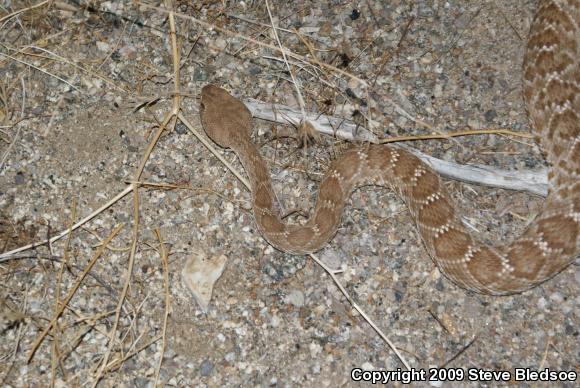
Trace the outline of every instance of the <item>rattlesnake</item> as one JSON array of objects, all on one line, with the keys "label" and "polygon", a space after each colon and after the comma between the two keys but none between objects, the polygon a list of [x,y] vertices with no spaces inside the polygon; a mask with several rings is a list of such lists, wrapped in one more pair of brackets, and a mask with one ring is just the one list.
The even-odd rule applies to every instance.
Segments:
[{"label": "rattlesnake", "polygon": [[312,253],[322,248],[336,233],[346,201],[355,188],[364,185],[378,185],[388,187],[397,193],[407,205],[428,251],[442,272],[458,285],[470,290],[497,295],[521,292],[535,286],[563,270],[580,252],[580,129],[579,125],[580,101],[579,25],[580,21],[580,0],[541,1],[531,28],[523,67],[524,97],[532,124],[549,163],[549,193],[541,212],[518,239],[509,245],[493,247],[478,242],[465,228],[456,212],[455,207],[439,177],[430,167],[408,152],[395,146],[379,145],[353,146],[332,163],[321,183],[314,213],[304,226],[285,225],[274,205],[275,198],[268,170],[256,147],[250,140],[252,116],[244,104],[217,86],[207,85],[201,90],[201,121],[208,136],[219,145],[235,150],[248,176],[252,192],[255,221],[262,236],[277,249],[294,254]]}]

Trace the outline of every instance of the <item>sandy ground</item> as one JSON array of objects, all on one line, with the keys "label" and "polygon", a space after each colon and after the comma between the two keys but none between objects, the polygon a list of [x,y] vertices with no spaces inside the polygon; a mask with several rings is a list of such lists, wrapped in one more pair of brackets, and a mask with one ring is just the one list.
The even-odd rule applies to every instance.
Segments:
[{"label": "sandy ground", "polygon": [[[404,367],[400,359],[353,308],[326,273],[311,258],[287,255],[270,247],[255,230],[249,192],[181,122],[163,133],[148,159],[140,181],[181,186],[173,191],[150,186],[139,189],[137,244],[131,261],[135,198],[131,193],[67,237],[1,262],[0,380],[4,386],[120,386],[153,387],[159,363],[159,384],[170,386],[351,386],[351,369],[395,371]],[[28,1],[3,1],[0,35],[0,248],[4,251],[54,236],[125,190],[164,118],[171,112],[174,74],[169,21],[161,3],[139,4],[130,1],[44,4],[5,19],[9,13],[32,6]],[[356,2],[271,2],[270,6],[283,46],[311,61],[290,60],[308,109],[355,121],[370,113],[376,122],[375,133],[385,137],[426,134],[426,129],[398,113],[389,100],[440,131],[498,128],[530,133],[521,93],[521,62],[535,1],[373,1]],[[344,268],[338,278],[352,297],[392,341],[413,369],[454,368],[448,375],[465,373],[461,382],[421,381],[424,386],[480,386],[467,378],[468,370],[510,371],[517,369],[575,371],[578,364],[578,270],[575,264],[550,281],[524,294],[498,298],[464,291],[442,277],[427,254],[403,204],[391,193],[377,187],[354,192],[336,237],[316,255],[333,268]],[[183,2],[175,4],[181,71],[179,79],[183,114],[199,132],[198,98],[201,87],[211,82],[227,88],[237,95],[299,108],[295,90],[279,52],[260,43],[276,46],[265,2]],[[345,143],[327,136],[304,148],[294,129],[257,120],[253,137],[271,168],[275,187],[283,209],[310,210],[323,172]],[[448,181],[448,187],[474,231],[487,241],[508,241],[518,235],[541,206],[542,199],[531,195]],[[543,168],[544,160],[530,140],[489,135],[408,143],[440,159],[523,171]],[[181,280],[181,268],[193,254],[210,258],[222,254],[227,257],[225,271],[217,283],[207,315],[198,306]],[[34,344],[59,310],[63,312],[28,363]],[[169,253],[166,283],[157,229]],[[123,225],[106,249],[100,249],[117,225]],[[220,151],[238,169],[242,169],[232,152]],[[77,283],[94,256],[101,251],[91,270]],[[372,85],[368,91],[346,72]],[[312,57],[343,72],[318,66]],[[215,32],[200,21],[233,33]],[[304,222],[297,214],[289,222]]]}]

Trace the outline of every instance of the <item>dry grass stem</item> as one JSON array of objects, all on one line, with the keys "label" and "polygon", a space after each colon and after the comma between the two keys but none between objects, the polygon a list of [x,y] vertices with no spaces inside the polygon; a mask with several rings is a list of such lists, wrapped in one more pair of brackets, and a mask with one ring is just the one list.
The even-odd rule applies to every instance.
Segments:
[{"label": "dry grass stem", "polygon": [[398,358],[408,371],[409,370],[412,369],[406,360],[399,351],[398,349],[382,331],[370,318],[364,311],[352,298],[346,290],[339,281],[335,274],[339,272],[331,269],[314,255],[309,253],[309,257],[311,258],[321,267],[327,272],[337,286],[341,292],[352,306],[363,318],[387,344],[393,351]]},{"label": "dry grass stem", "polygon": [[167,341],[166,335],[168,318],[171,308],[171,301],[169,289],[169,280],[168,257],[168,253],[165,248],[165,244],[162,237],[159,229],[155,229],[155,233],[158,239],[160,246],[160,255],[162,263],[164,283],[165,303],[165,308],[163,320],[162,333],[162,343],[161,345],[159,361],[156,367],[155,374],[154,387],[156,387],[159,380],[159,376]]},{"label": "dry grass stem", "polygon": [[43,340],[48,333],[53,327],[69,302],[72,298],[82,282],[104,251],[107,244],[120,232],[124,225],[122,224],[116,227],[107,238],[104,245],[98,249],[87,265],[82,273],[77,278],[74,285],[63,300],[57,311],[54,315],[50,322],[41,333],[34,342],[27,356],[27,362],[30,362],[36,351]]},{"label": "dry grass stem", "polygon": [[105,204],[73,225],[70,229],[68,228],[60,232],[51,238],[23,246],[4,253],[0,254],[0,262],[13,256],[18,259],[17,253],[31,249],[46,244],[51,244],[65,236],[71,231],[74,231],[114,204],[134,189],[134,186],[129,186]]}]

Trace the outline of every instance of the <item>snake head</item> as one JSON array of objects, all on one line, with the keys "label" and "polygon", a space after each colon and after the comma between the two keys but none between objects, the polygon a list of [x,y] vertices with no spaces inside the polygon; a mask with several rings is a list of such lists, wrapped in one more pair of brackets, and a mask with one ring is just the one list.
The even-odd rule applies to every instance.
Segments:
[{"label": "snake head", "polygon": [[200,112],[202,124],[207,135],[217,144],[225,148],[231,148],[242,141],[245,142],[249,139],[252,126],[252,117],[251,113],[243,103],[231,95],[225,90],[214,85],[207,85],[202,88],[201,95],[201,107]]}]

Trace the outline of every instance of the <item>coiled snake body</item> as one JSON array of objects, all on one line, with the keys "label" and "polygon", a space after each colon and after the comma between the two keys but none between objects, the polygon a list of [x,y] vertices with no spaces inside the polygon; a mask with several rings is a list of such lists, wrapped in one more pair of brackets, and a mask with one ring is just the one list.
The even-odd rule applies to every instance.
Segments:
[{"label": "coiled snake body", "polygon": [[415,156],[400,148],[383,145],[356,146],[346,151],[331,166],[321,183],[314,213],[304,226],[285,225],[274,206],[275,197],[268,170],[256,147],[250,140],[252,117],[247,108],[223,89],[210,85],[203,87],[201,117],[205,131],[218,145],[234,149],[248,175],[251,186],[256,224],[262,236],[278,249],[295,254],[315,252],[324,246],[336,233],[346,201],[355,188],[364,185],[379,185],[388,187],[397,193],[407,205],[428,251],[442,272],[461,287],[479,292],[500,295],[520,292],[535,286],[563,270],[580,252],[580,68],[578,47],[580,38],[580,0],[560,0],[556,1],[541,1],[530,31],[523,69],[524,95],[531,122],[549,163],[549,193],[541,212],[517,240],[506,246],[488,246],[479,242],[466,230],[456,212],[454,205],[437,174]]}]

